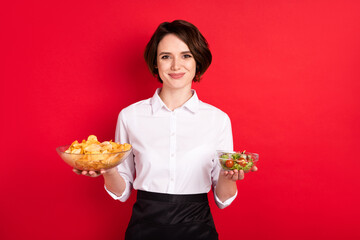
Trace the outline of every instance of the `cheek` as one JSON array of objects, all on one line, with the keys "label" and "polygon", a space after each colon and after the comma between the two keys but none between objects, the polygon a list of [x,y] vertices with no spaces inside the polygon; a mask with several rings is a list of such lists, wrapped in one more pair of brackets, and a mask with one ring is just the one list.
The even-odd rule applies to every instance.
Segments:
[{"label": "cheek", "polygon": [[165,71],[170,68],[170,64],[166,62],[158,62],[157,65],[158,63],[157,67],[158,65],[158,69],[159,73],[161,71]]},{"label": "cheek", "polygon": [[188,67],[188,69],[191,73],[195,75],[196,73],[196,65],[194,64],[190,64]]},{"label": "cheek", "polygon": [[166,64],[162,63],[159,63],[158,66],[158,73],[160,77],[160,78],[165,79],[166,77],[166,71],[167,73],[169,68]]},{"label": "cheek", "polygon": [[187,69],[192,72],[195,72],[196,70],[196,62],[194,61],[187,61],[189,62],[185,62],[187,63],[185,64]]}]

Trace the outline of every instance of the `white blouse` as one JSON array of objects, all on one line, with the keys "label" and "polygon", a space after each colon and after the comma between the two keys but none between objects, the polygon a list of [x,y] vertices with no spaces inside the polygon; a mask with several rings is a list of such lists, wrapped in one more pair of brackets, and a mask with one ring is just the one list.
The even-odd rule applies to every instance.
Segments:
[{"label": "white blouse", "polygon": [[112,197],[123,202],[129,198],[132,189],[171,194],[187,194],[208,193],[213,186],[215,201],[219,208],[225,208],[236,198],[237,194],[222,203],[215,194],[215,190],[221,168],[219,163],[214,158],[216,150],[233,150],[231,123],[227,114],[216,108],[199,100],[194,89],[193,96],[182,106],[172,111],[168,109],[159,96],[160,89],[157,89],[153,97],[131,105],[120,112],[117,123],[115,141],[122,143],[130,143],[133,148],[133,156],[128,157],[117,169],[126,182],[126,189],[120,197],[105,189]]}]

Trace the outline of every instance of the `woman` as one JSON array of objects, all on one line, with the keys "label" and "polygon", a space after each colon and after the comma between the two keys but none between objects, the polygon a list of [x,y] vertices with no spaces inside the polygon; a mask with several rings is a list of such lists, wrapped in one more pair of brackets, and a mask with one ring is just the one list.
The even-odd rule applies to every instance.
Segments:
[{"label": "woman", "polygon": [[[116,168],[101,172],[105,181],[105,188],[112,197],[121,201],[125,201],[129,198],[132,188],[138,190],[136,203],[134,204],[132,216],[126,232],[126,239],[218,239],[208,202],[207,194],[213,187],[215,202],[219,208],[227,207],[235,198],[237,194],[236,181],[244,178],[244,171],[221,171],[219,164],[214,159],[214,152],[218,149],[231,151],[233,147],[231,125],[229,117],[222,111],[199,100],[196,93],[192,88],[192,82],[199,81],[202,75],[210,65],[212,56],[205,39],[196,27],[187,21],[177,20],[170,23],[166,22],[160,24],[147,45],[144,56],[150,70],[162,84],[161,88],[157,89],[153,97],[136,103],[122,110],[119,115],[116,131],[116,141],[130,143],[133,147],[133,155]],[[82,171],[82,175],[98,176],[98,173]]]}]

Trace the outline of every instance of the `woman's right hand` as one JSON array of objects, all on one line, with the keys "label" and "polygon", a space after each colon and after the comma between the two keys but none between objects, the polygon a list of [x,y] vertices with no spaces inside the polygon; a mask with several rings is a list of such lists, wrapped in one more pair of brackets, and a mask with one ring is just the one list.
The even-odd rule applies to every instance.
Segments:
[{"label": "woman's right hand", "polygon": [[83,170],[79,170],[74,168],[73,170],[76,174],[81,175],[92,177],[97,177],[102,175],[106,173],[106,174],[108,173],[112,173],[110,172],[116,171],[116,167],[114,168],[113,168],[106,170],[102,169],[98,171],[94,171],[90,170],[90,171]]}]

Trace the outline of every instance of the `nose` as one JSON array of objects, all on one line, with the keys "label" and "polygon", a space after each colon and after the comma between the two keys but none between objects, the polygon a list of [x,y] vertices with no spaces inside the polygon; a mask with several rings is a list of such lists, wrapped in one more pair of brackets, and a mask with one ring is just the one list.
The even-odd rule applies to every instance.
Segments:
[{"label": "nose", "polygon": [[173,58],[171,65],[171,70],[174,71],[179,70],[180,68],[180,60],[177,58]]}]

